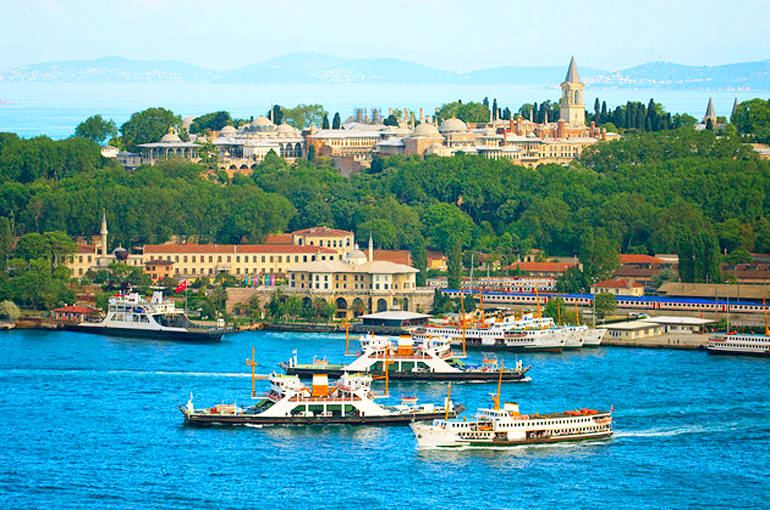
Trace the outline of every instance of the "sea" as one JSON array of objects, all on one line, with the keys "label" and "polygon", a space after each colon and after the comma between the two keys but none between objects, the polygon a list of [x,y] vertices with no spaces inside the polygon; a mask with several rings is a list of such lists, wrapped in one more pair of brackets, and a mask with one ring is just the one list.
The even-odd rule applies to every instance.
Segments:
[{"label": "sea", "polygon": [[[135,112],[151,107],[165,107],[184,117],[201,115],[212,111],[227,110],[236,118],[248,119],[266,114],[275,103],[289,108],[301,104],[322,104],[331,115],[338,111],[344,120],[357,108],[379,108],[384,114],[391,108],[418,112],[423,107],[426,117],[443,104],[458,100],[479,102],[488,96],[490,103],[496,98],[501,108],[509,107],[515,113],[522,104],[557,99],[561,96],[559,86],[548,87],[461,85],[310,85],[297,84],[226,85],[182,83],[26,83],[0,82],[0,132],[13,132],[25,137],[44,135],[57,139],[70,137],[78,124],[90,116],[99,114],[121,125]],[[670,89],[601,89],[586,87],[584,102],[588,110],[593,110],[594,100],[606,101],[611,109],[628,101],[641,101],[647,104],[651,98],[673,113],[687,113],[701,120],[705,112],[709,97],[713,96],[716,115],[729,117],[735,97],[740,101],[757,97],[770,98],[770,91],[721,91]]]},{"label": "sea", "polygon": [[[250,369],[245,363],[255,347],[258,373],[268,374],[296,351],[300,362],[323,356],[331,362],[344,361],[345,335],[251,332],[227,335],[220,344],[195,344],[61,332],[15,330],[0,333],[0,445],[0,508],[236,508],[408,508],[413,509],[472,508],[529,509],[554,508],[767,508],[770,497],[770,359],[709,356],[707,352],[603,347],[559,354],[497,355],[511,366],[519,359],[530,366],[531,382],[503,384],[502,400],[519,403],[523,412],[561,411],[578,408],[614,409],[615,435],[611,439],[584,443],[483,450],[419,450],[408,426],[364,426],[195,428],[185,425],[177,406],[192,396],[197,408],[223,403],[250,404]],[[454,383],[450,398],[468,407],[467,415],[490,404],[496,383]],[[391,383],[391,402],[398,403],[401,396],[416,396],[424,403],[441,401],[447,394],[446,383]],[[489,353],[471,352],[468,362],[478,362]],[[265,389],[266,381],[256,380],[257,392]]]}]

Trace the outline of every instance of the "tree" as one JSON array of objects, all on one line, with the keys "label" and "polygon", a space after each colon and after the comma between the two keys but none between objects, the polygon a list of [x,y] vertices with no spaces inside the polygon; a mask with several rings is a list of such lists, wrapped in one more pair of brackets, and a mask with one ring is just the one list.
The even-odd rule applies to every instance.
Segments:
[{"label": "tree", "polygon": [[547,317],[554,319],[557,323],[564,324],[569,324],[576,325],[578,321],[578,318],[574,310],[569,309],[566,305],[563,298],[560,296],[549,298],[544,308],[543,314]]},{"label": "tree", "polygon": [[388,126],[398,126],[399,124],[399,118],[394,114],[390,114],[388,117],[383,120],[383,125]]},{"label": "tree", "polygon": [[209,131],[219,131],[227,125],[232,125],[233,121],[230,113],[226,111],[217,111],[203,115],[194,119],[190,126],[189,131],[191,133],[197,134]]},{"label": "tree", "polygon": [[571,266],[556,280],[556,291],[562,293],[584,293],[589,291],[590,287],[591,281],[587,274],[576,266]]},{"label": "tree", "polygon": [[313,104],[309,105],[303,104],[299,104],[294,108],[286,108],[283,110],[285,122],[300,130],[310,126],[312,124],[317,125],[321,125],[325,119],[328,129],[328,112],[319,104]]},{"label": "tree", "polygon": [[13,235],[12,235],[10,222],[7,217],[0,217],[0,272],[5,270],[7,266],[7,262],[10,258],[13,247]]},{"label": "tree", "polygon": [[442,104],[437,115],[440,119],[445,120],[452,118],[457,118],[467,123],[479,123],[488,122],[490,117],[490,108],[481,103],[470,102],[464,103],[457,101],[457,102]]},{"label": "tree", "polygon": [[117,135],[117,128],[116,123],[112,120],[106,120],[100,115],[94,115],[79,124],[75,130],[75,136],[86,138],[100,144],[106,139]]},{"label": "tree", "polygon": [[616,300],[614,294],[604,293],[599,293],[594,298],[595,303],[594,304],[597,317],[602,320],[610,314],[614,312],[616,308]]},{"label": "tree", "polygon": [[449,247],[448,256],[448,289],[458,290],[461,289],[462,279],[462,251],[459,239],[455,239]]},{"label": "tree", "polygon": [[336,112],[333,119],[332,125],[332,129],[333,129],[337,130],[341,128],[341,120],[340,116],[338,112]]},{"label": "tree", "polygon": [[121,131],[123,142],[127,150],[132,152],[136,151],[139,144],[155,142],[159,141],[172,127],[181,130],[182,119],[171,111],[164,108],[150,108],[143,111],[132,114],[129,120],[121,126]]},{"label": "tree", "polygon": [[19,318],[20,314],[19,308],[16,304],[9,300],[4,301],[0,302],[0,320],[5,321],[11,322],[15,322]]},{"label": "tree", "polygon": [[267,116],[276,126],[282,124],[284,115],[283,108],[279,105],[274,105],[271,110],[267,114]]},{"label": "tree", "polygon": [[329,118],[328,117],[328,113],[325,113],[322,120],[322,129],[327,130],[330,128]]},{"label": "tree", "polygon": [[415,276],[417,286],[425,286],[427,275],[427,252],[424,238],[421,236],[412,244],[411,252],[412,266],[420,271]]}]

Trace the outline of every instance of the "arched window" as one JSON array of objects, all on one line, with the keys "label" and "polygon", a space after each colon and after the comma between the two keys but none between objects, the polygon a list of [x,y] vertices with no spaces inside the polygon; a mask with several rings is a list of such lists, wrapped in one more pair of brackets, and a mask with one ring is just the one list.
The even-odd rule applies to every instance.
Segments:
[{"label": "arched window", "polygon": [[574,92],[574,103],[576,104],[580,104],[579,97],[579,92],[580,91],[576,90]]}]

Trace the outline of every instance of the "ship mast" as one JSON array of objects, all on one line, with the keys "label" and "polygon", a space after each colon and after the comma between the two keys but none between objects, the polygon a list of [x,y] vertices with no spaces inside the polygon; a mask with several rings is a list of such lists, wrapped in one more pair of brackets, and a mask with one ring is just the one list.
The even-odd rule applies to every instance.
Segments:
[{"label": "ship mast", "polygon": [[574,303],[575,307],[576,318],[577,326],[580,326],[580,320],[578,308],[577,303],[577,298]]},{"label": "ship mast", "polygon": [[346,336],[346,348],[345,355],[349,357],[349,326],[350,326],[348,318],[348,311],[346,308],[345,315],[345,319],[344,323]]},{"label": "ship mast", "polygon": [[495,398],[494,399],[494,403],[495,403],[494,407],[495,411],[500,409],[500,398],[502,378],[504,365],[504,360],[501,360],[500,367],[500,371],[498,383],[497,393]]},{"label": "ship mast", "polygon": [[448,385],[448,390],[447,397],[445,405],[445,420],[448,420],[449,410],[449,405],[451,393],[451,381]]},{"label": "ship mast", "polygon": [[246,364],[251,366],[252,371],[251,380],[252,384],[251,399],[255,398],[255,379],[256,381],[255,367],[258,365],[255,361],[255,348],[253,345],[252,350],[252,359],[247,359]]},{"label": "ship mast", "polygon": [[463,357],[467,356],[466,355],[466,349],[465,316],[464,301],[464,297],[462,293],[462,289],[460,290],[461,312],[461,323],[462,337]]},{"label": "ship mast", "polygon": [[765,335],[766,337],[770,336],[770,329],[768,328],[767,307],[766,303],[766,299],[767,298],[763,297],[763,307],[765,326]]}]

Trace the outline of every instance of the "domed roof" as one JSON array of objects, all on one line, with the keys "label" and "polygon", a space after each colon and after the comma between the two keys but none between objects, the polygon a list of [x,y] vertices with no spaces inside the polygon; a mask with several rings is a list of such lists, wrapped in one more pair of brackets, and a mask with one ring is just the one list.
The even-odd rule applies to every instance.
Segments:
[{"label": "domed roof", "polygon": [[346,259],[349,263],[354,264],[362,264],[367,261],[367,257],[365,253],[359,249],[356,249],[346,254]]},{"label": "domed roof", "polygon": [[462,132],[467,131],[467,126],[462,120],[455,118],[451,118],[442,122],[440,129],[440,132],[444,133],[449,132]]},{"label": "domed roof", "polygon": [[182,142],[181,138],[177,135],[171,132],[169,132],[164,135],[160,140],[161,143],[178,143]]},{"label": "domed roof", "polygon": [[287,124],[280,124],[277,129],[277,133],[282,134],[280,135],[294,136],[298,136],[298,134],[297,130],[293,127]]},{"label": "domed roof", "polygon": [[439,132],[433,124],[423,123],[415,127],[412,136],[419,137],[417,136],[425,137],[440,136]]},{"label": "domed roof", "polygon": [[273,124],[267,117],[263,116],[259,116],[253,120],[251,124],[256,127],[263,127],[272,126]]},{"label": "domed roof", "polygon": [[122,247],[119,247],[114,250],[113,251],[113,255],[117,258],[115,259],[123,261],[128,258],[128,254],[129,254],[128,250]]},{"label": "domed roof", "polygon": [[229,135],[234,133],[237,131],[236,128],[230,125],[226,125],[220,130],[220,134],[223,135]]}]

